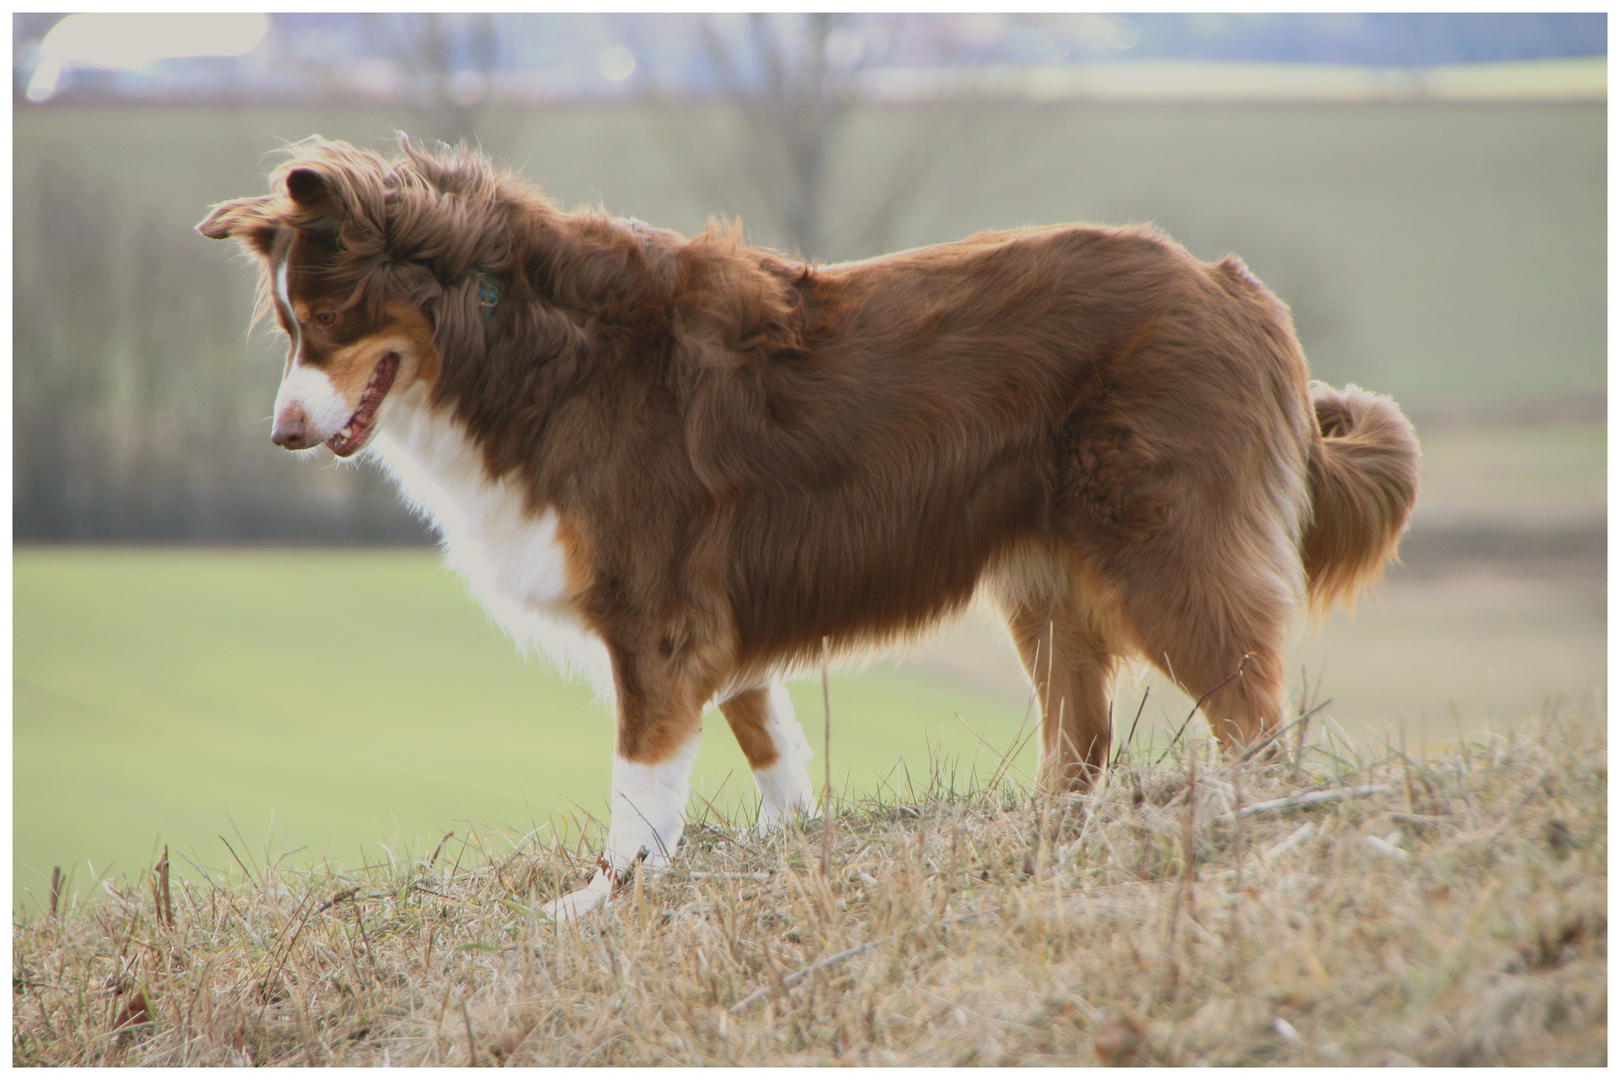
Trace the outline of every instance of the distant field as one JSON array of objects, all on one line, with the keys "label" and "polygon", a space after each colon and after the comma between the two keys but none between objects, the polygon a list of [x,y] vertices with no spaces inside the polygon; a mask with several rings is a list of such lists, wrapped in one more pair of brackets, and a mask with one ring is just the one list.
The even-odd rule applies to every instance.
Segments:
[{"label": "distant field", "polygon": [[[429,551],[284,552],[97,549],[23,549],[14,557],[14,897],[43,896],[52,865],[73,866],[80,887],[90,879],[86,864],[134,876],[166,842],[178,872],[190,873],[179,852],[216,867],[231,859],[218,834],[259,857],[267,846],[359,865],[383,843],[419,848],[470,819],[484,827],[529,830],[555,817],[605,811],[613,723],[587,689],[561,680],[545,661],[522,658]],[[963,719],[1001,749],[1010,744],[1023,716],[1022,702],[879,669],[832,677],[834,786],[872,792],[903,758],[922,783],[933,747],[970,764],[978,742]],[[733,811],[754,797],[751,775],[722,718],[713,713],[706,722],[695,787]],[[794,701],[822,764],[822,705],[819,681],[794,685]]]},{"label": "distant field", "polygon": [[1485,521],[1542,526],[1603,526],[1607,516],[1607,428],[1603,422],[1519,423],[1417,426],[1423,449],[1423,485],[1413,530]]}]

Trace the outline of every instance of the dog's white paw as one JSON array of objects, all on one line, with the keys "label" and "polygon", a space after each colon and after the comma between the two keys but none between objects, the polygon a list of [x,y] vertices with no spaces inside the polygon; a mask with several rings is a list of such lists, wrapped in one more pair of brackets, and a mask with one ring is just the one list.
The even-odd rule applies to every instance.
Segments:
[{"label": "dog's white paw", "polygon": [[601,907],[607,902],[612,890],[612,878],[599,872],[586,887],[575,891],[547,904],[544,910],[546,915],[560,923],[573,921]]}]

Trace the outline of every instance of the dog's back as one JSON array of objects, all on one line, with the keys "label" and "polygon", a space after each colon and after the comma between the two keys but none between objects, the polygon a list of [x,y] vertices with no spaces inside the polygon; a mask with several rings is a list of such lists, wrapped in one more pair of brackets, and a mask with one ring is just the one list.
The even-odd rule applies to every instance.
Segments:
[{"label": "dog's back", "polygon": [[987,566],[1033,545],[1065,544],[1104,570],[1165,525],[1175,507],[1196,507],[1203,493],[1280,487],[1266,513],[1291,517],[1291,537],[1308,511],[1300,480],[1312,439],[1305,370],[1284,308],[1259,286],[1231,280],[1227,265],[1207,266],[1151,230],[1068,227],[998,233],[786,278],[778,324],[799,328],[770,349],[725,353],[726,362],[693,364],[685,427],[695,469],[728,518],[712,535],[727,542],[738,631],[745,657],[765,662],[784,653],[814,654],[825,634],[837,645],[922,626],[973,594]]}]

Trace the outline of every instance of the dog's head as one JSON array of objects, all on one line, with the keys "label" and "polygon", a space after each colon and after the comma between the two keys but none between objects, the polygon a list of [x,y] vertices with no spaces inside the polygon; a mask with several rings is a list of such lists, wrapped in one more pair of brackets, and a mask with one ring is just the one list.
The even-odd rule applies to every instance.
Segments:
[{"label": "dog's head", "polygon": [[360,451],[377,427],[379,412],[418,384],[430,389],[440,369],[446,326],[465,332],[480,321],[478,292],[504,254],[504,230],[488,196],[495,178],[481,159],[464,153],[436,159],[417,151],[401,136],[405,157],[392,161],[341,143],[312,138],[290,148],[290,160],[271,175],[272,194],[218,204],[197,229],[210,239],[236,239],[262,266],[259,315],[271,312],[290,343],[274,414],[272,441],[297,451],[324,444],[343,458]]}]

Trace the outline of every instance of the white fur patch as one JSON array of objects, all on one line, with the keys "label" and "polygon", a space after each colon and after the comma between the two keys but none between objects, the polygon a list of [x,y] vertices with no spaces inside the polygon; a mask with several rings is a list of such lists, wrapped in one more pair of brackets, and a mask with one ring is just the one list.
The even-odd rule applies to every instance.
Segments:
[{"label": "white fur patch", "polygon": [[768,692],[766,731],[773,743],[779,758],[773,765],[753,772],[761,798],[761,805],[757,827],[763,832],[796,815],[814,817],[817,812],[816,792],[808,772],[812,749],[801,726],[796,718],[788,691],[781,683],[775,683]]},{"label": "white fur patch", "polygon": [[569,893],[547,904],[544,910],[552,919],[561,922],[569,922],[579,918],[600,906],[612,895],[613,878],[598,871],[587,886]]},{"label": "white fur patch", "polygon": [[484,469],[482,455],[459,424],[447,415],[435,415],[426,406],[426,389],[420,383],[386,398],[378,412],[378,431],[369,448],[396,481],[407,502],[439,529],[446,564],[461,573],[494,619],[522,645],[542,648],[566,673],[586,675],[602,698],[613,699],[611,666],[605,646],[583,629],[568,604],[565,556],[556,540],[557,516],[548,511],[536,516],[525,508],[520,486],[507,479],[492,483]]},{"label": "white fur patch", "polygon": [[289,279],[289,262],[283,261],[274,277],[276,296],[286,308],[290,316],[293,310],[290,298],[288,279]]},{"label": "white fur patch", "polygon": [[279,419],[290,406],[297,405],[307,418],[308,446],[324,442],[340,431],[353,413],[353,408],[335,388],[324,371],[295,362],[283,378],[276,398],[274,415]]},{"label": "white fur patch", "polygon": [[547,912],[561,921],[576,918],[601,905],[611,894],[615,877],[642,860],[646,872],[654,872],[669,864],[681,837],[690,790],[690,778],[699,743],[696,733],[674,754],[664,761],[650,766],[627,761],[616,754],[613,761],[609,832],[602,858],[612,872],[599,869],[587,886],[548,904]]},{"label": "white fur patch", "polygon": [[615,870],[622,870],[634,864],[642,851],[646,852],[645,865],[650,869],[657,869],[668,864],[681,837],[690,790],[690,778],[698,750],[699,739],[695,731],[684,745],[664,761],[650,765],[631,762],[615,755],[612,768],[611,817],[604,857]]}]

